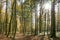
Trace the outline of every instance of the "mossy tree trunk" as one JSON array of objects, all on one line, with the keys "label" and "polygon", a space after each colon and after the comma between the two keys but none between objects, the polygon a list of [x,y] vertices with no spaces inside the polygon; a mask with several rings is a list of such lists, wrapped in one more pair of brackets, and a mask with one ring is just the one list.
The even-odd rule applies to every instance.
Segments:
[{"label": "mossy tree trunk", "polygon": [[11,11],[12,9],[11,14],[9,25],[7,37],[8,37],[11,32],[11,27],[12,29],[11,25],[13,14],[13,9],[14,3],[13,1],[11,8],[12,8]]},{"label": "mossy tree trunk", "polygon": [[18,0],[14,0],[14,9],[13,13],[14,11],[13,16],[13,26],[12,24],[13,28],[13,40],[15,37],[17,26],[16,14],[17,13],[16,10],[16,1]]}]

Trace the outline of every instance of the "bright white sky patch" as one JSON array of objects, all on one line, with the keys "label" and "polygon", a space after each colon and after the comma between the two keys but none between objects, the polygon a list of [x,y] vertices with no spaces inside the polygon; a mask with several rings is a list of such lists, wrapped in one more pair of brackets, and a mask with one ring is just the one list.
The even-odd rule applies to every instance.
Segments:
[{"label": "bright white sky patch", "polygon": [[3,4],[3,8],[5,11],[6,7],[6,3]]},{"label": "bright white sky patch", "polygon": [[20,3],[21,2],[17,1],[17,4],[20,5]]},{"label": "bright white sky patch", "polygon": [[58,4],[56,4],[55,7],[55,11],[57,14],[58,10]]},{"label": "bright white sky patch", "polygon": [[51,10],[51,2],[50,1],[46,3],[43,5],[44,10],[45,9]]},{"label": "bright white sky patch", "polygon": [[4,13],[6,8],[6,3],[7,2],[3,3],[3,7]]},{"label": "bright white sky patch", "polygon": [[33,12],[32,14],[33,16],[32,20],[33,18],[32,22],[33,20],[33,28],[35,28],[35,13]]},{"label": "bright white sky patch", "polygon": [[16,2],[18,3],[16,4],[21,5],[21,3],[24,3],[26,1],[24,0],[20,0]]},{"label": "bright white sky patch", "polygon": [[26,1],[24,0],[20,0],[21,3],[24,3]]},{"label": "bright white sky patch", "polygon": [[26,0],[22,0],[23,4],[25,1]]},{"label": "bright white sky patch", "polygon": [[40,9],[40,4],[37,5],[37,11],[39,17]]}]

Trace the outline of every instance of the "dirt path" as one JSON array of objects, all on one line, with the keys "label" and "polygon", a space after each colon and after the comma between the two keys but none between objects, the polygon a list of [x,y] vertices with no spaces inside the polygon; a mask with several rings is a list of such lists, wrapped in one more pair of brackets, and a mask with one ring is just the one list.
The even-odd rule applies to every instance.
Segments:
[{"label": "dirt path", "polygon": [[[47,36],[36,36],[30,35],[24,36],[20,34],[16,34],[15,40],[52,40],[54,39],[50,38],[46,35]],[[6,36],[4,35],[0,35],[0,40],[13,40],[10,38],[6,38]],[[60,38],[55,38],[54,40],[60,40]]]}]

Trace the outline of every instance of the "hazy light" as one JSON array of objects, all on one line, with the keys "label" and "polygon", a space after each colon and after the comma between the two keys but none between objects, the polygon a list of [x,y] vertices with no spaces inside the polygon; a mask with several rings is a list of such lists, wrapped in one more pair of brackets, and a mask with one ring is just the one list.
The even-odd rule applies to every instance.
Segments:
[{"label": "hazy light", "polygon": [[55,7],[55,11],[57,14],[58,10],[58,4],[56,4]]},{"label": "hazy light", "polygon": [[21,2],[17,1],[17,4],[20,5],[20,3]]},{"label": "hazy light", "polygon": [[44,7],[42,8],[47,9],[51,10],[51,2],[50,1],[46,3],[42,6]]},{"label": "hazy light", "polygon": [[40,8],[40,4],[38,4],[37,7],[37,12],[39,18]]},{"label": "hazy light", "polygon": [[3,3],[3,9],[5,13],[6,7],[6,3],[7,2]]},{"label": "hazy light", "polygon": [[20,0],[21,3],[24,3],[26,1],[24,0]]}]

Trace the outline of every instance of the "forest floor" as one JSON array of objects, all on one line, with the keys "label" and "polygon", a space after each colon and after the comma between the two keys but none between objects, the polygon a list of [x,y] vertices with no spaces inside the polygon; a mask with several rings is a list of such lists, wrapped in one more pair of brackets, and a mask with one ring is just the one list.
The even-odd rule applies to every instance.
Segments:
[{"label": "forest floor", "polygon": [[[15,40],[53,40],[53,39],[47,36],[48,35],[43,36],[39,36],[29,35],[24,36],[20,34],[16,34]],[[0,40],[12,40],[11,36],[10,38],[9,36],[7,39],[5,35],[0,35]],[[60,40],[60,38],[55,38],[54,40]]]}]

